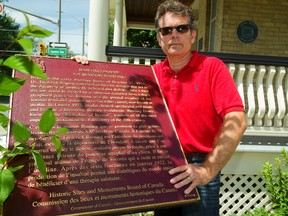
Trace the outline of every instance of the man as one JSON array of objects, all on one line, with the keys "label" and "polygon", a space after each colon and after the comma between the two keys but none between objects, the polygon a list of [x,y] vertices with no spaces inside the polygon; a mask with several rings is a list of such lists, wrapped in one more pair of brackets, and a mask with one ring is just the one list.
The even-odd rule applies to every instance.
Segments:
[{"label": "man", "polygon": [[188,162],[188,165],[179,166],[169,171],[172,177],[170,181],[176,189],[186,186],[185,193],[189,194],[193,189],[197,187],[201,198],[200,202],[192,205],[179,208],[158,210],[154,212],[156,216],[163,215],[163,216],[196,215],[210,216],[219,215],[219,205],[220,171],[231,157],[235,150],[246,128],[246,120],[244,111],[244,107],[233,80],[227,68],[222,61],[218,59],[201,55],[196,51],[191,51],[191,47],[195,41],[196,35],[194,27],[194,17],[193,13],[190,9],[179,2],[174,0],[168,0],[159,5],[155,18],[155,24],[158,42],[167,57],[164,61],[153,66],[157,76],[159,83],[178,134],[182,146]]},{"label": "man", "polygon": [[[195,41],[196,36],[193,13],[190,9],[179,2],[174,0],[168,0],[159,5],[155,18],[155,24],[158,42],[167,57],[164,61],[153,66],[180,140],[183,149],[189,164],[177,167],[169,171],[171,178],[170,182],[177,189],[185,187],[185,193],[189,194],[193,189],[197,187],[201,200],[197,203],[187,206],[165,209],[155,210],[155,216],[174,216],[215,216],[219,214],[220,171],[232,156],[246,128],[246,120],[244,111],[244,107],[233,80],[225,64],[217,58],[200,55],[197,51],[191,51],[191,47]],[[77,56],[72,59],[87,65],[88,61],[86,57]]]}]

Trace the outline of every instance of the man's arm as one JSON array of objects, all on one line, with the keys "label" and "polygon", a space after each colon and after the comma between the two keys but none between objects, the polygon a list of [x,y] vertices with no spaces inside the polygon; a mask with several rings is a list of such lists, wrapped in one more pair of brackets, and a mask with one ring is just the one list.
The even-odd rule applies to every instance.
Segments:
[{"label": "man's arm", "polygon": [[212,152],[208,154],[205,160],[201,166],[198,166],[191,164],[180,166],[170,170],[169,173],[172,175],[178,174],[170,180],[176,189],[180,188],[186,185],[190,185],[185,191],[186,194],[189,194],[196,186],[201,185],[205,185],[215,177],[225,165],[229,160],[232,156],[240,141],[247,127],[245,113],[240,111],[238,112],[232,112],[225,115],[223,120],[223,124],[221,129],[218,135],[215,140],[214,146]]}]

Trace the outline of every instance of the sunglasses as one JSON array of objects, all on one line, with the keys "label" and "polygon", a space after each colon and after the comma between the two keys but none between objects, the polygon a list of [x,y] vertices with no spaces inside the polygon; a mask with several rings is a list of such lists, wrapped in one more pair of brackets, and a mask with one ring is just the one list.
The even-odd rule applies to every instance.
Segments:
[{"label": "sunglasses", "polygon": [[180,25],[173,27],[165,27],[159,28],[159,30],[158,31],[162,34],[160,35],[165,36],[171,34],[172,34],[173,30],[173,29],[177,29],[175,30],[179,33],[184,33],[188,32],[191,28],[190,24],[182,24],[184,25]]}]

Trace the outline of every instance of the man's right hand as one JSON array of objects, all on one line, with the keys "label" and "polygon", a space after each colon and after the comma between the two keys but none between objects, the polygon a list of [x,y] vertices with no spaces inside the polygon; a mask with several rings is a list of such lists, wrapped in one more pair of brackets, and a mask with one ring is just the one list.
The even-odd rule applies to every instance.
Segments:
[{"label": "man's right hand", "polygon": [[76,60],[75,61],[84,65],[89,64],[88,58],[85,56],[77,55],[73,57],[71,57],[72,60]]}]

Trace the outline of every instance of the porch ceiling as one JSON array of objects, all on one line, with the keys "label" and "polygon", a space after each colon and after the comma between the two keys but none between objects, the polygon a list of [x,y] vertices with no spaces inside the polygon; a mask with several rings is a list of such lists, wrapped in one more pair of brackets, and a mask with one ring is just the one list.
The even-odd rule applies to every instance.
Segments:
[{"label": "porch ceiling", "polygon": [[[141,24],[153,26],[154,24],[154,17],[156,13],[159,3],[163,2],[163,0],[125,0],[126,12],[127,23],[130,28],[134,24]],[[192,4],[195,0],[181,0],[179,1],[188,6],[191,6]]]}]

